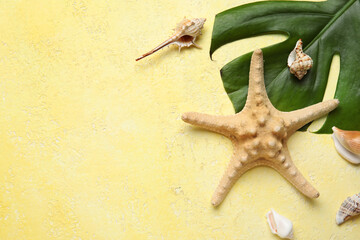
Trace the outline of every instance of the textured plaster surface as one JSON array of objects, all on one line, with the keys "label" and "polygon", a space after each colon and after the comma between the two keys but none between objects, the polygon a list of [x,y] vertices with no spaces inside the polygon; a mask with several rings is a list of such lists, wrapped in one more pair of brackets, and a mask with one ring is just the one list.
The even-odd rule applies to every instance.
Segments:
[{"label": "textured plaster surface", "polygon": [[[209,201],[232,153],[232,145],[225,137],[189,126],[180,120],[181,112],[192,111],[223,115],[233,114],[233,108],[223,89],[219,73],[221,66],[238,55],[284,40],[283,36],[269,36],[243,40],[220,49],[214,55],[215,61],[210,61],[208,53],[215,14],[228,8],[253,1],[186,1],[126,1],[122,0],[94,1],[79,0],[65,1],[50,0],[12,1],[2,0],[0,7],[0,239],[251,239],[279,239],[270,233],[265,218],[266,213],[271,207],[293,221],[295,239],[329,239],[354,240],[360,237],[360,218],[348,221],[340,227],[335,224],[335,216],[342,200],[360,191],[360,169],[340,158],[335,151],[330,135],[318,135],[307,133],[296,133],[290,140],[288,145],[294,162],[307,180],[319,190],[320,198],[313,200],[306,198],[274,171],[263,166],[247,172],[235,185],[220,207],[214,209]],[[174,45],[136,63],[136,58],[170,36],[171,29],[184,17],[207,17],[203,33],[197,42],[203,49],[184,49],[180,54]]]}]

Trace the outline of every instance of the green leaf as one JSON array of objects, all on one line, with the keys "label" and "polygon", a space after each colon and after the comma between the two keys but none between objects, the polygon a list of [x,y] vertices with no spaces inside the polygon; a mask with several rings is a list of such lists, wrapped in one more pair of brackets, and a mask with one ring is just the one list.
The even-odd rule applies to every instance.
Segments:
[{"label": "green leaf", "polygon": [[[271,101],[276,108],[283,111],[290,111],[308,106],[322,101],[326,88],[332,57],[336,54],[340,54],[340,73],[334,98],[341,100],[339,107],[329,114],[324,124],[317,133],[330,133],[332,126],[350,130],[360,130],[360,72],[360,17],[360,0],[329,0],[325,2],[298,2],[280,1],[258,2],[233,8],[216,15],[213,31],[210,52],[210,56],[219,48],[228,43],[253,36],[274,33],[282,33],[288,36],[286,41],[263,49],[265,65],[265,81],[268,94]],[[247,94],[250,59],[252,53],[248,53],[237,58],[225,65],[221,70],[221,75],[225,89],[233,104],[236,112],[240,111],[244,106]],[[290,73],[287,66],[287,57],[294,47],[296,42],[301,37],[305,47],[304,52],[311,56],[314,62],[313,67],[301,81]]]}]

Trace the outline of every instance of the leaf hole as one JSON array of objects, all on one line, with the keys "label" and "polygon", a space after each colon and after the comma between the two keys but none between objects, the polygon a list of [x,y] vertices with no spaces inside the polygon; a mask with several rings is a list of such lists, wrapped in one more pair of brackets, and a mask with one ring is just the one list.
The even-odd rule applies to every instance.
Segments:
[{"label": "leaf hole", "polygon": [[[330,70],[329,74],[326,88],[325,93],[323,99],[323,101],[334,99],[334,97],[339,76],[340,70],[340,56],[339,54],[335,54],[332,59],[331,65],[330,66]],[[311,132],[315,132],[319,130],[322,127],[326,120],[327,116],[322,117],[317,120],[316,120],[309,126],[308,130]]]},{"label": "leaf hole", "polygon": [[212,59],[216,61],[220,68],[231,61],[245,54],[253,51],[256,49],[268,47],[285,41],[289,37],[285,34],[279,34],[269,34],[256,36],[243,39],[239,40],[226,44],[222,46],[213,53]]}]

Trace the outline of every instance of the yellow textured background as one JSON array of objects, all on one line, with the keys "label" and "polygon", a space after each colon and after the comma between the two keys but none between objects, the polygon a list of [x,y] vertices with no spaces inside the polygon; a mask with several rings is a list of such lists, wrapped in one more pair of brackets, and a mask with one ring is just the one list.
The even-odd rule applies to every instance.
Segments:
[{"label": "yellow textured background", "polygon": [[[338,156],[329,135],[318,135],[307,133],[296,133],[290,140],[289,146],[293,160],[303,174],[320,192],[320,199],[310,200],[302,195],[276,172],[266,167],[254,169],[241,177],[221,206],[215,210],[210,203],[210,199],[232,153],[231,141],[219,135],[191,127],[181,121],[180,114],[186,111],[195,111],[213,114],[233,114],[233,108],[223,88],[218,70],[228,61],[241,54],[284,40],[284,36],[268,36],[239,41],[216,51],[213,62],[209,58],[211,34],[215,14],[231,7],[254,1],[236,0],[227,1],[159,0],[155,1],[117,0],[97,1],[75,0],[68,1],[48,0],[0,0],[0,239],[245,239],[279,239],[270,233],[265,217],[267,210],[273,208],[293,221],[295,239],[329,239],[354,240],[360,237],[360,218],[350,221],[339,227],[335,223],[335,215],[342,201],[348,196],[360,191],[360,167],[349,164]],[[208,19],[198,44],[204,49],[184,49],[180,54],[174,45],[138,62],[133,60],[171,35],[171,29],[184,17],[204,17]],[[336,80],[336,70],[332,78]]]}]

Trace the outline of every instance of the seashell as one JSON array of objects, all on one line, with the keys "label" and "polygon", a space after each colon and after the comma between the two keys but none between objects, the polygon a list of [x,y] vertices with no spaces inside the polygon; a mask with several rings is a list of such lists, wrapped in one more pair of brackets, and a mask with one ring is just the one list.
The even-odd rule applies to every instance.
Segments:
[{"label": "seashell", "polygon": [[360,131],[347,131],[339,129],[339,128],[334,127],[332,128],[333,132],[332,137],[334,141],[335,145],[335,147],[338,152],[342,157],[350,162],[355,164],[359,164],[360,162]]},{"label": "seashell", "polygon": [[346,221],[352,217],[358,215],[360,215],[360,193],[347,198],[341,205],[339,211],[337,212],[336,219],[336,223],[339,225]]},{"label": "seashell", "polygon": [[297,42],[295,47],[288,57],[288,66],[290,69],[290,73],[293,74],[300,80],[306,75],[307,71],[308,70],[312,67],[313,63],[313,61],[310,56],[309,56],[303,52],[302,48],[302,44],[303,44],[301,39],[300,38]]},{"label": "seashell", "polygon": [[135,60],[137,61],[145,57],[150,55],[159,50],[165,47],[170,45],[175,44],[179,46],[179,51],[180,51],[182,47],[189,47],[193,45],[198,48],[202,48],[196,44],[195,41],[198,36],[201,35],[201,30],[206,20],[206,18],[194,18],[190,20],[185,18],[182,21],[176,25],[178,26],[173,30],[175,30],[174,34],[168,39],[150,51],[144,54],[140,57]]},{"label": "seashell", "polygon": [[283,216],[279,214],[272,209],[266,215],[269,226],[272,233],[277,235],[282,238],[291,239],[293,239],[293,225],[291,221]]}]

